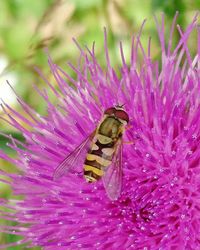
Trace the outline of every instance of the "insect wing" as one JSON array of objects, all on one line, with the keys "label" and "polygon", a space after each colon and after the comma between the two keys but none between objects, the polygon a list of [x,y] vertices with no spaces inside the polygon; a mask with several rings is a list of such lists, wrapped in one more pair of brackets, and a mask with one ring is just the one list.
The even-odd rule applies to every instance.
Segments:
[{"label": "insect wing", "polygon": [[93,133],[85,139],[81,144],[64,159],[58,166],[55,170],[53,177],[54,181],[58,179],[69,172],[73,169],[74,170],[78,169],[80,166],[86,155],[90,147],[90,146],[94,133]]},{"label": "insect wing", "polygon": [[122,184],[122,145],[122,141],[121,139],[118,143],[113,159],[111,164],[105,172],[105,173],[102,178],[103,179],[103,183],[108,196],[111,200],[115,200],[120,196]]}]

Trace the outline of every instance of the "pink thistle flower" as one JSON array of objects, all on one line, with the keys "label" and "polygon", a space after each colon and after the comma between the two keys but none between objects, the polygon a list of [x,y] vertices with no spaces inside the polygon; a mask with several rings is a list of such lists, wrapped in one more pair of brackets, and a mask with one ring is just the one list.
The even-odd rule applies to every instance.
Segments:
[{"label": "pink thistle flower", "polygon": [[[192,58],[188,49],[187,42],[192,31],[197,28],[195,17],[184,33],[179,26],[180,39],[174,50],[171,48],[173,32],[176,21],[176,16],[171,29],[168,45],[164,41],[164,17],[161,26],[157,23],[161,47],[162,64],[160,68],[158,62],[153,62],[150,53],[150,41],[147,54],[140,43],[140,35],[133,37],[130,68],[126,63],[121,44],[120,47],[122,62],[120,77],[111,66],[107,46],[105,41],[105,50],[107,65],[106,73],[99,65],[94,54],[94,49],[85,51],[81,49],[81,58],[84,62],[82,67],[69,65],[77,75],[77,79],[73,79],[49,58],[49,65],[60,90],[58,90],[42,76],[58,100],[57,105],[52,104],[46,92],[37,90],[47,104],[48,110],[48,117],[42,117],[38,114],[19,97],[18,102],[27,114],[26,118],[4,103],[3,109],[8,118],[7,122],[22,132],[26,142],[22,143],[10,137],[10,147],[16,151],[18,155],[17,159],[12,159],[1,151],[1,157],[16,165],[21,173],[15,174],[9,174],[1,171],[2,175],[9,177],[10,181],[6,181],[12,188],[14,195],[22,195],[24,199],[8,201],[1,199],[1,206],[9,209],[10,213],[4,209],[1,214],[1,218],[18,223],[14,226],[1,225],[0,231],[23,236],[21,241],[10,244],[6,246],[25,243],[29,246],[40,246],[46,250],[65,249],[126,250],[130,249],[139,250],[169,250],[200,249],[200,113],[200,82],[199,78],[200,52],[200,33],[198,32],[197,49],[198,53]],[[123,186],[121,194],[118,200],[112,201],[107,197],[101,181],[94,184],[88,184],[81,176],[74,174],[67,174],[58,181],[53,181],[53,174],[55,169],[62,160],[94,130],[105,109],[119,103],[125,103],[126,110],[129,115],[132,128],[126,131],[125,140],[134,141],[135,145],[124,145],[123,156]],[[137,60],[139,49],[143,55],[143,60],[139,67]],[[20,124],[20,120],[27,124],[26,128]]]}]

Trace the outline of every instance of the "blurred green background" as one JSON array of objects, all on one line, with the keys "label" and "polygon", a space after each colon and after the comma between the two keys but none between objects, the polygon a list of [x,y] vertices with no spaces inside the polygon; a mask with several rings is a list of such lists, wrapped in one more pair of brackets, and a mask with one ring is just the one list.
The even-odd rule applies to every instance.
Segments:
[{"label": "blurred green background", "polygon": [[[130,53],[130,37],[138,32],[143,20],[147,19],[142,38],[142,42],[145,48],[150,35],[152,38],[152,57],[156,59],[160,52],[160,50],[156,27],[153,16],[156,15],[160,20],[160,13],[165,12],[166,30],[166,34],[169,34],[169,28],[176,11],[179,11],[178,22],[184,30],[188,24],[192,19],[194,15],[200,7],[200,1],[184,0],[141,0],[139,1],[133,0],[45,0],[40,1],[30,0],[0,0],[0,97],[21,113],[23,113],[16,101],[14,94],[6,83],[7,79],[21,97],[41,114],[45,116],[46,108],[44,102],[38,102],[37,94],[32,90],[32,85],[35,84],[40,88],[47,87],[34,69],[35,66],[39,67],[50,81],[53,79],[49,69],[44,48],[48,47],[50,53],[54,61],[71,74],[74,75],[67,67],[67,62],[77,63],[79,52],[72,39],[74,37],[82,47],[86,45],[91,48],[94,41],[96,45],[96,55],[102,66],[105,67],[103,27],[106,27],[108,32],[108,44],[111,57],[114,66],[120,65],[120,56],[118,47],[119,41],[123,42],[125,54],[128,57]],[[22,136],[13,128],[9,126],[0,119],[0,130],[12,135],[18,139],[23,140]],[[0,183],[0,198],[4,197],[12,197],[12,192],[6,184]],[[0,244],[16,241],[19,237],[11,235],[0,234]],[[7,140],[0,134],[0,148],[14,156],[14,153],[5,146]],[[1,160],[0,167],[10,172],[15,171],[14,167]],[[174,44],[179,39],[178,32],[174,33]],[[7,249],[25,249],[21,246],[10,247]]]}]

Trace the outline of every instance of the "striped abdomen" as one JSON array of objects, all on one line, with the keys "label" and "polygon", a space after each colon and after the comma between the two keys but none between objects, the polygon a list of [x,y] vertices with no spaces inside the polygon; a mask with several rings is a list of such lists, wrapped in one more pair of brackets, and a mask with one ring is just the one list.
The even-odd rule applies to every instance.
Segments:
[{"label": "striped abdomen", "polygon": [[115,146],[114,148],[115,143],[114,140],[109,137],[100,134],[96,134],[95,142],[91,145],[91,148],[86,156],[86,158],[84,164],[84,175],[87,181],[90,182],[94,182],[98,180],[103,176],[104,172],[105,169],[111,164],[113,155]]}]

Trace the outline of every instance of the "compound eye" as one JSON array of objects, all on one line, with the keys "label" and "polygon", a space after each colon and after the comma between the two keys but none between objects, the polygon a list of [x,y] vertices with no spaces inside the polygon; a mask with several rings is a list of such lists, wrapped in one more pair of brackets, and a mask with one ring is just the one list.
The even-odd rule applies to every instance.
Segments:
[{"label": "compound eye", "polygon": [[106,109],[104,113],[104,114],[111,115],[115,113],[116,109],[113,107]]},{"label": "compound eye", "polygon": [[128,115],[125,111],[121,110],[116,110],[115,114],[117,118],[118,118],[127,122],[128,124],[129,120],[129,116]]}]

